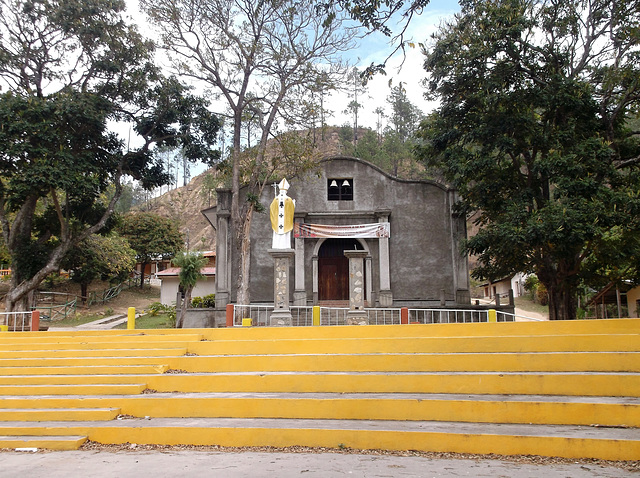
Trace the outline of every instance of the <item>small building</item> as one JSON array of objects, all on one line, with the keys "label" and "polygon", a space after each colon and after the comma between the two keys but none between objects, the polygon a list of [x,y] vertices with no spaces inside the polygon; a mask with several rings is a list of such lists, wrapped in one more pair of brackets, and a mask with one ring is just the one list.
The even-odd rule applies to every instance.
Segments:
[{"label": "small building", "polygon": [[[156,273],[157,278],[161,280],[161,287],[160,302],[165,305],[172,305],[176,303],[177,294],[180,290],[179,278],[180,268],[176,267],[170,267]],[[202,254],[208,258],[208,264],[200,270],[204,278],[198,281],[192,292],[192,297],[201,297],[212,294],[215,294],[216,258],[215,252],[211,251],[207,251]]]},{"label": "small building", "polygon": [[[349,261],[344,251],[358,250],[364,253],[364,299],[367,307],[427,307],[471,305],[467,256],[461,253],[461,242],[466,236],[466,219],[454,211],[456,191],[434,181],[418,181],[395,178],[370,163],[356,158],[336,157],[321,161],[318,169],[301,178],[288,178],[291,184],[288,195],[296,200],[294,234],[291,246],[295,251],[289,275],[292,286],[290,301],[295,305],[315,305],[348,303],[349,297]],[[218,189],[218,205],[202,211],[216,231],[217,262],[216,289],[216,308],[222,308],[228,303],[236,303],[239,257],[230,221],[231,189]],[[252,303],[272,303],[274,298],[274,261],[268,252],[272,245],[272,233],[269,214],[254,213],[251,228],[250,298]],[[268,210],[275,193],[271,188],[265,188],[259,202]]]},{"label": "small building", "polygon": [[640,286],[633,287],[631,283],[624,283],[616,285],[614,283],[610,283],[591,298],[588,303],[588,318],[611,318],[615,317],[630,318],[638,318],[640,313]]},{"label": "small building", "polygon": [[521,273],[517,273],[512,276],[507,277],[491,282],[484,283],[479,286],[482,294],[482,298],[489,300],[494,300],[497,294],[501,298],[508,298],[511,290],[513,291],[513,297],[522,297],[525,293],[524,284],[528,274]]}]

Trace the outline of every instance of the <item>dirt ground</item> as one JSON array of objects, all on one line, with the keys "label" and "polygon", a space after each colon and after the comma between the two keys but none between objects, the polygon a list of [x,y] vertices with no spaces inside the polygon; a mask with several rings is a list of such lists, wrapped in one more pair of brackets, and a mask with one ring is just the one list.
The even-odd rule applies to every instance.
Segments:
[{"label": "dirt ground", "polygon": [[111,315],[118,314],[126,314],[129,307],[135,307],[137,312],[146,309],[151,303],[160,301],[160,287],[145,285],[145,288],[141,290],[138,287],[122,291],[120,295],[103,304],[95,304],[90,307],[84,307],[79,305],[77,310],[78,314],[92,314],[105,313],[106,316],[112,310]]},{"label": "dirt ground", "polygon": [[[94,304],[90,307],[85,307],[78,299],[77,308],[77,314],[82,315],[96,315],[98,314],[111,315],[123,313],[126,314],[129,307],[135,307],[137,311],[145,309],[152,303],[160,301],[160,286],[145,284],[144,288],[140,290],[139,286],[124,290],[116,297],[107,302]],[[80,288],[78,284],[69,281],[47,290],[62,293],[67,293],[73,295],[80,295]],[[98,291],[102,291],[110,287],[109,283],[101,282],[94,282],[89,288],[89,292]],[[0,296],[4,296],[8,289],[8,284],[0,284]],[[4,309],[4,300],[0,300],[0,309]]]}]

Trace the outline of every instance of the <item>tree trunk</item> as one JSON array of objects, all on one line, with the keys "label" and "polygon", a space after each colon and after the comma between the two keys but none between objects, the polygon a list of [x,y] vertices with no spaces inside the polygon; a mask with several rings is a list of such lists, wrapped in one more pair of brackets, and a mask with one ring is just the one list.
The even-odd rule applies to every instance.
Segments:
[{"label": "tree trunk", "polygon": [[567,287],[559,284],[549,284],[547,288],[549,299],[549,320],[565,320],[576,319],[576,306],[575,291],[571,290]]},{"label": "tree trunk", "polygon": [[140,289],[143,289],[144,287],[144,283],[145,271],[144,273],[147,264],[149,264],[146,262],[142,262],[141,265],[141,272],[140,285]]},{"label": "tree trunk", "polygon": [[85,304],[87,302],[88,296],[88,283],[82,283],[80,284],[81,290],[81,298],[82,304]]},{"label": "tree trunk", "polygon": [[247,213],[241,225],[240,242],[240,259],[237,298],[237,303],[243,305],[250,305],[250,293],[249,289],[250,277],[251,249],[251,242],[250,231],[253,211],[253,207],[249,206]]},{"label": "tree trunk", "polygon": [[182,301],[179,315],[176,324],[176,328],[183,328],[183,326],[186,315],[187,308],[189,307],[191,300],[191,296],[193,288],[189,287],[185,289],[185,295]]}]

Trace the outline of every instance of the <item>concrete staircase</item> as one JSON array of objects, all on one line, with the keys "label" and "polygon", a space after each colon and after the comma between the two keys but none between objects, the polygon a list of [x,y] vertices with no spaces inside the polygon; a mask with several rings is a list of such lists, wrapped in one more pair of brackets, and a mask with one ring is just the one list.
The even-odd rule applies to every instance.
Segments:
[{"label": "concrete staircase", "polygon": [[640,458],[640,319],[627,320],[330,327],[202,329],[129,331],[124,330],[0,333],[0,448],[30,447],[74,450],[88,439],[99,443],[178,444],[285,447],[293,445],[494,454],[520,454],[635,461]]}]

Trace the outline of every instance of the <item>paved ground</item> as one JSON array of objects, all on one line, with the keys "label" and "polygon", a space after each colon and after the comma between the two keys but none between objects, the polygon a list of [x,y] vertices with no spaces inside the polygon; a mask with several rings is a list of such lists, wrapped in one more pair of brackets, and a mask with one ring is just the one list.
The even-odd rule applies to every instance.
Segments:
[{"label": "paved ground", "polygon": [[636,473],[620,468],[600,464],[580,463],[537,464],[485,459],[433,459],[424,457],[325,453],[315,454],[308,453],[220,452],[163,450],[139,451],[89,451],[48,452],[44,453],[10,452],[0,453],[0,477],[56,478],[83,477],[101,478],[112,477],[125,478],[194,476],[221,477],[275,477],[282,478],[305,477],[364,477],[368,478],[413,477],[457,477],[570,478],[619,477],[640,476]]}]

